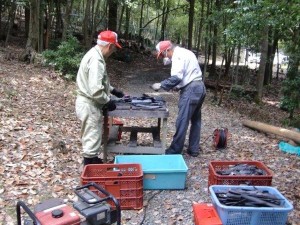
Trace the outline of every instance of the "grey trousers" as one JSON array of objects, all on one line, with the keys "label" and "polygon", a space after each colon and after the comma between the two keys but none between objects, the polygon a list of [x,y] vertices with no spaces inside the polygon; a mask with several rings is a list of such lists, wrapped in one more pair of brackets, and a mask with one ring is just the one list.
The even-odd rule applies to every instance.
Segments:
[{"label": "grey trousers", "polygon": [[170,146],[167,150],[169,154],[181,154],[184,146],[185,139],[187,132],[189,124],[190,124],[189,142],[188,151],[194,153],[199,152],[200,136],[201,132],[201,110],[206,94],[206,89],[204,83],[201,81],[193,81],[188,85],[181,90],[180,95],[178,106],[179,110],[176,122],[176,131],[173,137],[172,142]]}]

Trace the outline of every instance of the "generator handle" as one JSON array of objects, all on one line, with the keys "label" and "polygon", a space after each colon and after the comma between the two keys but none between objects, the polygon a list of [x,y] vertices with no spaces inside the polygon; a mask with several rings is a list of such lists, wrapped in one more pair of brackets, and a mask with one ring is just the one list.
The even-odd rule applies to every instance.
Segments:
[{"label": "generator handle", "polygon": [[35,225],[41,225],[40,221],[37,218],[34,214],[29,208],[23,201],[18,201],[16,206],[17,216],[17,225],[21,225],[21,206],[23,209],[29,216],[33,221]]},{"label": "generator handle", "polygon": [[78,197],[87,203],[91,204],[90,202],[79,193],[79,190],[86,188],[93,187],[97,189],[99,191],[106,195],[107,197],[101,199],[101,200],[93,202],[92,204],[100,203],[101,202],[111,199],[114,203],[116,207],[117,211],[117,225],[121,225],[121,210],[120,205],[117,199],[112,195],[104,189],[99,185],[93,182],[91,182],[87,184],[79,187],[76,187],[74,192]]}]

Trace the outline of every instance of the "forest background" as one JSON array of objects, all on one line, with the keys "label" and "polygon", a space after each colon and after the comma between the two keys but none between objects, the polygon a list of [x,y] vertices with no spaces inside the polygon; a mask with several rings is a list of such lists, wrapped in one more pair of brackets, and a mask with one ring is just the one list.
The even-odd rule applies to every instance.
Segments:
[{"label": "forest background", "polygon": [[[299,106],[299,92],[300,80],[299,76],[300,16],[300,3],[296,0],[282,0],[278,1],[270,0],[167,0],[87,0],[83,1],[73,0],[34,0],[28,1],[2,0],[0,7],[0,36],[4,46],[8,46],[11,36],[26,36],[26,44],[23,52],[19,58],[32,61],[37,57],[37,53],[43,53],[50,63],[54,64],[63,74],[74,74],[82,55],[74,45],[74,36],[86,50],[91,47],[99,31],[109,29],[117,32],[125,48],[122,53],[118,53],[120,59],[130,61],[130,55],[125,47],[135,48],[136,50],[153,49],[158,40],[171,39],[176,43],[193,50],[198,57],[202,59],[202,67],[207,77],[219,82],[226,80],[230,81],[231,91],[248,92],[245,87],[249,81],[247,77],[248,59],[250,54],[259,53],[259,60],[255,61],[257,68],[257,74],[253,90],[250,91],[255,102],[259,104],[262,100],[263,91],[272,81],[274,71],[278,80],[281,67],[283,63],[288,63],[288,72],[282,87],[281,107],[289,111],[289,119],[294,120],[294,112]],[[62,52],[52,54],[44,50],[54,50],[65,41],[72,43],[64,48],[65,56],[56,57]],[[221,54],[221,73],[217,73],[217,58]],[[284,62],[280,57],[280,53],[286,55]],[[68,54],[73,54],[72,60],[68,58]]]}]

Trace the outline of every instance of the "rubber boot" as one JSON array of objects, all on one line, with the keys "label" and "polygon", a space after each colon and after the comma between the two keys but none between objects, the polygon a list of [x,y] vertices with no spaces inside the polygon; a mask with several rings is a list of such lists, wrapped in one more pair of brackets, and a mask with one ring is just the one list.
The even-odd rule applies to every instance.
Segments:
[{"label": "rubber boot", "polygon": [[102,159],[97,157],[89,158],[84,157],[83,163],[85,167],[85,165],[94,164],[101,164],[103,163]]}]

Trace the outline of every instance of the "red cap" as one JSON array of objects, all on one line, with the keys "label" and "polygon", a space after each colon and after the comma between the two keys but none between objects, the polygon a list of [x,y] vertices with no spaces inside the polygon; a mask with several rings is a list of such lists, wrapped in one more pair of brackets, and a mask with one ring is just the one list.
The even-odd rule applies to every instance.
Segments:
[{"label": "red cap", "polygon": [[117,39],[118,37],[117,33],[114,32],[109,30],[105,30],[107,31],[103,31],[99,33],[98,38],[99,40],[108,42],[114,44],[119,48],[122,48],[120,44],[119,44]]},{"label": "red cap", "polygon": [[159,58],[159,57],[163,51],[167,50],[167,49],[171,48],[172,44],[171,41],[167,40],[159,42],[156,46],[156,49],[158,53],[157,54],[157,58]]}]

